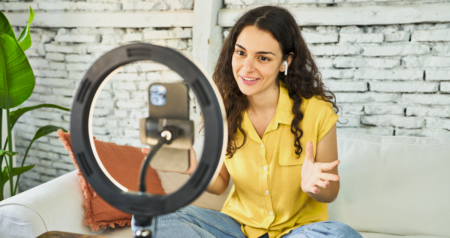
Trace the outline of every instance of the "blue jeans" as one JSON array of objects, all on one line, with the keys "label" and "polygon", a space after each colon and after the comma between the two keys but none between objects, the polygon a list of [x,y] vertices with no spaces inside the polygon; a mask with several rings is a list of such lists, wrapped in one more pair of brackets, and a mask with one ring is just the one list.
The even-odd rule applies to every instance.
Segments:
[{"label": "blue jeans", "polygon": [[[157,217],[157,221],[154,220],[149,228],[151,229],[153,238],[175,238],[179,237],[186,238],[245,238],[246,236],[242,233],[240,224],[232,218],[225,214],[220,212],[189,205],[171,213],[162,215]],[[293,230],[288,234],[283,236],[283,238],[314,238],[318,237],[355,238],[363,238],[360,234],[349,226],[339,222],[325,221],[304,225]],[[134,215],[132,221],[132,228],[133,234],[137,229],[134,224]],[[155,234],[155,224],[157,224],[157,229]]]}]

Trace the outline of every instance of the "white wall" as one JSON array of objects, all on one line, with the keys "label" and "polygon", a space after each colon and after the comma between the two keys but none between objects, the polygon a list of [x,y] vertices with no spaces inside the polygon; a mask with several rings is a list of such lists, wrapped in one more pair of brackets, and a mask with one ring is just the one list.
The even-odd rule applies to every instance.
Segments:
[{"label": "white wall", "polygon": [[[95,60],[106,52],[122,45],[134,42],[145,42],[169,47],[175,49],[188,56],[192,55],[193,0],[141,1],[110,1],[74,2],[70,1],[28,1],[0,2],[0,8],[10,20],[18,35],[28,18],[28,6],[33,6],[36,16],[31,28],[33,45],[26,53],[36,76],[36,85],[33,95],[20,107],[48,103],[52,103],[70,108],[79,83],[85,72]],[[164,82],[181,80],[180,78],[167,68],[154,64],[135,65],[125,68],[116,75],[103,91],[97,103],[94,124],[94,135],[100,140],[143,147],[139,140],[138,119],[147,116],[146,89],[151,82]],[[36,164],[35,168],[21,176],[20,187],[22,191],[53,179],[74,169],[71,159],[54,133],[35,141],[24,164]],[[17,151],[23,155],[38,128],[47,125],[61,126],[69,130],[70,113],[52,109],[41,109],[26,113],[16,124],[15,131]],[[196,115],[195,98],[191,97],[191,114]],[[88,28],[83,26],[86,22],[90,23]],[[22,156],[17,160],[20,164]]]},{"label": "white wall", "polygon": [[288,9],[295,15],[297,22],[301,27],[302,34],[315,58],[325,84],[336,96],[338,106],[342,107],[339,121],[348,124],[337,124],[339,129],[382,135],[411,136],[450,136],[450,62],[450,1],[367,1],[355,0],[346,1],[278,0],[274,1],[256,0],[243,1],[235,0],[225,0],[225,8],[219,13],[219,24],[224,27],[224,37],[228,34],[229,28],[241,14],[247,10],[265,3],[275,3]]},{"label": "white wall", "polygon": [[[172,0],[111,0],[65,1],[36,0],[27,2],[21,1],[1,2],[0,7],[12,21],[18,33],[28,17],[26,10],[30,5],[35,9],[36,19],[32,26],[33,47],[26,52],[35,72],[37,82],[34,94],[23,106],[49,102],[70,107],[73,95],[82,76],[95,59],[107,51],[123,44],[140,41],[168,46],[200,60],[204,67],[211,73],[221,42],[238,16],[249,9],[264,4],[278,4],[287,8],[296,14],[296,19],[321,71],[325,83],[336,95],[342,121],[348,124],[338,124],[339,130],[349,130],[375,134],[402,136],[450,136],[450,46],[450,1],[430,1],[297,0],[227,0],[208,5],[207,0]],[[164,68],[135,66],[120,71],[111,87],[107,88],[100,99],[95,132],[99,139],[125,144],[137,140],[137,127],[133,120],[144,114],[145,104],[136,103],[143,95],[141,82],[180,80]],[[31,149],[27,163],[37,164],[36,168],[26,173],[20,185],[21,190],[25,190],[52,179],[74,169],[71,160],[56,137],[52,135],[39,139]],[[25,115],[18,123],[15,131],[17,150],[23,154],[36,129],[47,124],[60,125],[69,129],[70,114],[54,110],[39,110]],[[198,114],[193,97],[191,112]],[[195,30],[194,20],[202,29]]]}]

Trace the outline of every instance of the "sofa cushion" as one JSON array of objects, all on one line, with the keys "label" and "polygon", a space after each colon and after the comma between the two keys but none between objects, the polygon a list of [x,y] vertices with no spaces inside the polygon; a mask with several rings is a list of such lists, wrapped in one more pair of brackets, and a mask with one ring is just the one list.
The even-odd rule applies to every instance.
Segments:
[{"label": "sofa cushion", "polygon": [[[145,158],[145,154],[141,152],[141,148],[124,145],[118,145],[114,143],[98,141],[94,138],[95,147],[103,166],[106,170],[119,184],[132,191],[138,191],[138,182],[140,169],[142,162]],[[110,205],[99,196],[96,193],[83,177],[79,169],[78,173],[85,198],[83,204],[86,210],[85,217],[85,225],[89,225],[93,231],[98,230],[101,225],[104,229],[108,226],[113,227],[116,225],[122,226],[127,225],[131,225],[131,214],[126,213],[119,210]],[[155,170],[149,167],[146,178],[147,192],[154,194],[160,194],[165,195],[161,182]],[[66,150],[69,151],[69,155],[72,159],[75,166],[78,169],[78,166],[72,151],[70,133],[65,133],[61,130],[58,130],[57,135],[63,143]]]},{"label": "sofa cushion", "polygon": [[[0,222],[0,237],[7,237],[14,238],[10,235],[14,234],[15,237],[36,237],[35,234],[41,234],[46,232],[46,225],[43,221],[40,216],[36,211],[31,208],[21,204],[0,204],[1,221]],[[16,215],[20,213],[20,216]],[[27,219],[23,219],[24,216]]]},{"label": "sofa cushion", "polygon": [[[449,238],[447,237],[440,236],[422,235],[405,235],[407,236],[398,235],[386,234],[378,233],[360,232],[360,233],[363,237],[364,238]],[[125,237],[127,236],[123,236],[121,237]]]},{"label": "sofa cushion", "polygon": [[429,235],[450,237],[450,203],[446,200],[450,195],[450,188],[447,175],[450,167],[450,138],[438,138],[387,136],[376,136],[338,130],[338,150],[340,163],[339,168],[339,174],[341,178],[341,185],[339,194],[336,200],[329,205],[329,214],[330,220],[344,222],[359,231],[403,235]]},{"label": "sofa cushion", "polygon": [[66,174],[4,200],[0,202],[0,237],[17,238],[22,238],[37,237],[43,233],[50,231],[61,231],[91,235],[99,235],[105,231],[101,229],[93,233],[90,228],[84,225],[84,209],[82,205],[84,199],[80,184],[78,180],[77,171],[73,171]]}]

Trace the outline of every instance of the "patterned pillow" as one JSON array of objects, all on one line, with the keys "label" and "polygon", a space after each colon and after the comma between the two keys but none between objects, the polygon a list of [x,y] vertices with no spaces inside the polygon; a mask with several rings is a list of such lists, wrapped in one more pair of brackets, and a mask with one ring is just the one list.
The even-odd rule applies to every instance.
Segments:
[{"label": "patterned pillow", "polygon": [[[65,133],[61,130],[58,130],[57,135],[64,145],[65,149],[69,151],[69,155],[78,171],[79,180],[84,194],[85,219],[84,224],[90,226],[92,231],[98,231],[100,226],[103,228],[119,226],[131,225],[131,214],[126,213],[119,210],[110,205],[101,198],[92,188],[83,177],[73,154],[71,145],[70,132]],[[98,141],[94,138],[94,143],[101,161],[108,172],[115,180],[125,187],[132,191],[138,191],[138,180],[141,164],[146,155],[142,152],[140,148],[124,145],[118,145],[114,143]],[[158,175],[155,170],[150,167],[147,171],[146,184],[148,193],[166,195]]]}]

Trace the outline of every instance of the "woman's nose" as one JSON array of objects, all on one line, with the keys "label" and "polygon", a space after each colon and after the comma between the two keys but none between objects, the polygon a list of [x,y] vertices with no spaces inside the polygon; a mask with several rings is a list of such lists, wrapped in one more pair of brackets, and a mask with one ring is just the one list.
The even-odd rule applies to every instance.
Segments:
[{"label": "woman's nose", "polygon": [[244,65],[244,70],[249,72],[254,71],[255,67],[254,66],[254,62],[252,58],[248,57],[246,58],[248,59],[245,59],[243,67]]}]

